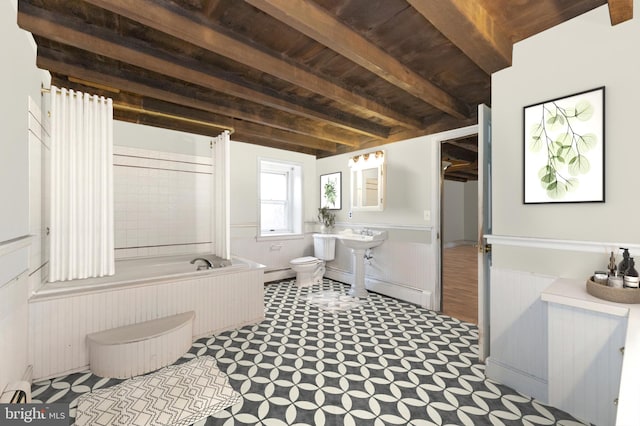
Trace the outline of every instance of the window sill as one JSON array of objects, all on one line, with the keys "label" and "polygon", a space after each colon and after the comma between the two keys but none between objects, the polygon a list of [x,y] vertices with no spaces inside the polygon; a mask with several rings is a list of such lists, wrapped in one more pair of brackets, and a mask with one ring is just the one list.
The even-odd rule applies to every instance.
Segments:
[{"label": "window sill", "polygon": [[276,234],[264,235],[260,235],[256,237],[256,241],[260,242],[261,241],[271,241],[290,240],[303,239],[305,234],[293,234],[287,233],[285,234]]}]

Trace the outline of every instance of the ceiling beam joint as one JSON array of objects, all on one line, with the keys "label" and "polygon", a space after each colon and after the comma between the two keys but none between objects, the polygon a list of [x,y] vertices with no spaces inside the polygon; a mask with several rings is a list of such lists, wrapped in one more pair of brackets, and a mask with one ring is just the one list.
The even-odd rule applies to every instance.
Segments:
[{"label": "ceiling beam joint", "polygon": [[484,7],[480,1],[458,0],[407,0],[418,12],[476,64],[489,75],[511,65],[513,44],[510,35],[505,32]]},{"label": "ceiling beam joint", "polygon": [[608,0],[608,4],[611,24],[613,26],[632,19],[633,17],[633,0]]}]

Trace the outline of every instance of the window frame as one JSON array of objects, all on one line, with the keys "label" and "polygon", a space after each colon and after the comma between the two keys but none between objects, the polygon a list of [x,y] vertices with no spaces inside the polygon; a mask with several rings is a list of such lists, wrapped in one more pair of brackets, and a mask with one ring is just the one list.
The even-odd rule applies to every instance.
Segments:
[{"label": "window frame", "polygon": [[[303,197],[302,190],[302,166],[300,163],[266,158],[258,158],[257,171],[257,179],[258,191],[257,202],[258,206],[257,223],[257,240],[284,239],[295,239],[304,237],[302,230],[302,220],[303,214],[302,201]],[[281,173],[286,175],[287,187],[286,198],[283,202],[262,199],[262,172]],[[262,208],[263,204],[285,204],[287,225],[285,229],[279,229],[267,230],[263,229],[262,220]]]}]

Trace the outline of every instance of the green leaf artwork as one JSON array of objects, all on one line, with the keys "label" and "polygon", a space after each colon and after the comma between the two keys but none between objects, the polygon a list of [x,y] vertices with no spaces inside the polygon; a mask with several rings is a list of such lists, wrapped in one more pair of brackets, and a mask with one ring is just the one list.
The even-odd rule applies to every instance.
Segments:
[{"label": "green leaf artwork", "polygon": [[341,172],[334,173],[326,174],[320,176],[320,206],[328,208],[332,210],[337,210],[341,209],[341,196],[340,192],[341,188]]},{"label": "green leaf artwork", "polygon": [[593,104],[586,98],[577,97],[569,106],[566,102],[552,101],[541,104],[541,113],[536,117],[536,121],[526,123],[529,129],[528,138],[526,142],[527,149],[533,153],[543,153],[546,161],[537,174],[541,185],[550,200],[562,200],[571,192],[579,188],[580,177],[590,173],[591,165],[586,153],[597,147],[600,142],[596,133],[580,131],[581,127],[575,124],[582,122],[587,122],[593,118],[595,109]]},{"label": "green leaf artwork", "polygon": [[332,206],[330,207],[335,207],[336,198],[337,194],[335,186],[336,183],[332,180],[328,180],[328,182],[324,184],[324,195],[326,199],[328,205]]}]

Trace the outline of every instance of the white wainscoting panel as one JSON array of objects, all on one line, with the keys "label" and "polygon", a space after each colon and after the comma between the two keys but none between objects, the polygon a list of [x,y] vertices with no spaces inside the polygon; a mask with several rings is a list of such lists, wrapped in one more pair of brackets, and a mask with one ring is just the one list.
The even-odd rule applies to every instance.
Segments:
[{"label": "white wainscoting panel", "polygon": [[263,271],[259,269],[162,283],[156,285],[136,286],[113,290],[30,302],[29,306],[30,322],[29,332],[30,346],[30,361],[34,368],[34,379],[53,377],[84,369],[90,364],[86,339],[87,334],[195,310],[193,333],[194,339],[222,331],[261,321],[264,317],[263,282]]},{"label": "white wainscoting panel", "polygon": [[[387,230],[389,239],[371,251],[372,258],[365,263],[365,274],[368,288],[381,293],[419,304],[430,309],[434,308],[435,286],[436,282],[433,247],[430,242],[431,234],[431,227],[367,225],[371,228]],[[304,256],[313,256],[313,223],[306,223],[307,232],[304,238],[256,241],[256,223],[231,224],[231,247],[233,255],[250,259],[256,262],[266,265],[265,281],[288,278],[296,275],[290,269],[289,260]],[[327,262],[325,277],[349,284],[352,284],[352,251],[337,240],[335,259]],[[368,227],[364,224],[350,224],[353,229]],[[335,233],[339,233],[347,224],[336,226]]]},{"label": "white wainscoting panel", "polygon": [[487,360],[486,372],[488,377],[544,402],[548,399],[547,388],[548,366],[547,357],[548,346],[547,317],[547,305],[539,299],[542,291],[553,282],[556,278],[520,271],[505,270],[491,267],[490,310],[490,356]]},{"label": "white wainscoting panel", "polygon": [[430,264],[428,260],[432,254],[431,245],[422,243],[396,241],[390,239],[378,247],[374,248],[371,254],[373,257],[367,263],[365,270],[367,277],[386,282],[397,282],[412,288],[428,291],[432,291],[435,284],[430,275]]},{"label": "white wainscoting panel", "polygon": [[26,270],[7,283],[0,283],[0,394],[7,384],[20,380],[27,368],[28,350],[28,275]]},{"label": "white wainscoting panel", "polygon": [[627,318],[553,303],[549,303],[549,404],[566,411],[580,419],[598,425],[615,425],[616,407],[614,400],[618,397],[623,357],[620,349],[625,345],[626,324]]},{"label": "white wainscoting panel", "polygon": [[[430,244],[404,240],[400,238],[396,238],[397,230],[388,229],[389,239],[371,251],[372,258],[365,261],[365,281],[367,289],[417,304],[429,309],[434,309],[435,282],[435,272],[432,266],[433,262],[433,249]],[[326,276],[332,279],[352,284],[353,280],[352,255],[351,251],[337,240],[336,245],[336,260],[327,263],[327,269]]]},{"label": "white wainscoting panel", "polygon": [[294,272],[290,271],[290,267],[289,263],[292,259],[300,257],[313,255],[313,239],[311,233],[304,234],[304,237],[295,239],[269,240],[256,241],[255,232],[255,226],[241,228],[232,224],[231,231],[231,251],[234,256],[245,258],[261,264],[266,265],[265,276],[265,280],[270,281],[295,276]]}]

